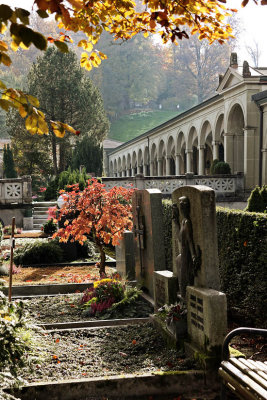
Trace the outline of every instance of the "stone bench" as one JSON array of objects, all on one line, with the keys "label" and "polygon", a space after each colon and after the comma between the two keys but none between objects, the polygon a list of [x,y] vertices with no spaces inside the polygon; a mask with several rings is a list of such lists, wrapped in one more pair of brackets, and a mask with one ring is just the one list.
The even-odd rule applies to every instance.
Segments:
[{"label": "stone bench", "polygon": [[267,330],[251,328],[237,328],[229,333],[224,340],[222,352],[222,361],[219,370],[219,375],[221,376],[222,380],[221,400],[227,399],[228,389],[232,392],[239,398],[243,400],[267,400],[267,362],[248,360],[243,357],[238,358],[230,357],[229,350],[229,344],[232,338],[241,334],[249,334],[267,337]]}]

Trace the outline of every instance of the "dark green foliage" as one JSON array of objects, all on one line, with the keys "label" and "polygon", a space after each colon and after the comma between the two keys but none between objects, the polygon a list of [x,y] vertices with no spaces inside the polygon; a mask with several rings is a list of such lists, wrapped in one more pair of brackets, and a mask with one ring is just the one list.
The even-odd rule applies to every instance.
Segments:
[{"label": "dark green foliage", "polygon": [[40,264],[44,265],[46,264],[62,262],[63,260],[63,251],[57,243],[53,242],[36,242],[33,244],[27,244],[24,246],[15,250],[14,255],[14,263],[17,265],[23,265]]},{"label": "dark green foliage", "polygon": [[53,220],[53,218],[52,217],[49,221],[44,224],[43,225],[43,231],[45,234],[50,236],[54,234],[57,230],[57,225]]},{"label": "dark green foliage", "polygon": [[246,208],[246,211],[255,212],[264,212],[267,208],[267,187],[265,186],[264,185],[261,189],[258,185],[252,191],[248,200],[248,204]]},{"label": "dark green foliage", "polygon": [[214,166],[213,170],[213,174],[217,175],[222,174],[231,174],[231,172],[230,165],[227,163],[222,161],[218,161]]},{"label": "dark green foliage", "polygon": [[17,176],[17,172],[15,171],[15,167],[14,162],[12,149],[11,151],[10,147],[8,143],[6,147],[6,145],[4,146],[3,163],[4,176],[7,178],[16,178]]},{"label": "dark green foliage", "polygon": [[172,204],[171,200],[166,200],[166,199],[162,201],[163,209],[163,217],[164,237],[165,257],[166,265],[166,269],[173,271],[172,270]]},{"label": "dark green foliage", "polygon": [[55,179],[50,180],[50,182],[48,183],[46,191],[44,193],[44,199],[45,201],[54,200],[58,198],[58,177],[53,178]]},{"label": "dark green foliage", "polygon": [[258,213],[252,213],[236,210],[228,210],[217,208],[217,218],[218,240],[221,287],[222,291],[226,293],[229,313],[238,318],[245,324],[261,327],[266,327],[266,322],[265,313],[267,305],[266,296],[267,289],[266,280],[267,238],[267,215]]},{"label": "dark green foliage", "polygon": [[59,191],[62,190],[68,191],[68,190],[67,186],[70,185],[78,183],[79,184],[79,188],[81,191],[84,190],[87,181],[89,177],[87,175],[85,169],[82,169],[81,173],[79,170],[72,170],[69,166],[68,170],[61,172],[58,177],[56,177],[50,181],[47,187],[47,189],[45,193],[45,201],[54,200],[59,196]]},{"label": "dark green foliage", "polygon": [[215,174],[214,169],[217,163],[218,165],[219,161],[218,159],[214,159],[211,165],[211,175],[214,175]]},{"label": "dark green foliage", "polygon": [[72,168],[77,169],[82,165],[84,165],[87,172],[89,173],[93,173],[97,176],[102,176],[103,158],[103,151],[102,146],[96,142],[92,137],[84,136],[81,141],[77,143],[77,145],[74,150],[72,158]]}]

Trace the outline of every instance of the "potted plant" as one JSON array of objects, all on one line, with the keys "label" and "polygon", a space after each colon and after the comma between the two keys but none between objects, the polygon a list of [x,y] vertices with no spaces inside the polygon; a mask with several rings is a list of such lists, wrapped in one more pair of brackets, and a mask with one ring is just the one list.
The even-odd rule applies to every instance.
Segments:
[{"label": "potted plant", "polygon": [[159,313],[163,313],[165,316],[165,320],[167,329],[172,333],[177,340],[185,338],[187,334],[187,311],[185,303],[181,300],[180,301],[174,304],[169,305],[165,305],[159,309]]}]

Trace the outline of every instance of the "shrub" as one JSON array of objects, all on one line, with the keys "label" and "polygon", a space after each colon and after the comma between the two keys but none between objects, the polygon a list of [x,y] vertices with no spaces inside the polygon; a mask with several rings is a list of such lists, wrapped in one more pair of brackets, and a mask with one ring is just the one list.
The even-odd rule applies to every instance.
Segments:
[{"label": "shrub", "polygon": [[225,162],[221,161],[218,161],[214,166],[213,170],[213,174],[217,175],[222,174],[231,174],[231,169],[229,164]]},{"label": "shrub", "polygon": [[79,188],[80,190],[84,190],[88,177],[86,173],[86,170],[84,168],[80,173],[79,170],[71,170],[71,168],[68,168],[68,170],[61,172],[58,177],[55,178],[50,181],[44,194],[44,199],[47,201],[56,199],[59,195],[60,190],[62,190],[69,191],[68,186],[74,184],[78,183],[79,184]]},{"label": "shrub", "polygon": [[63,251],[57,243],[53,242],[36,241],[33,244],[29,243],[24,246],[17,249],[14,253],[14,262],[16,265],[45,264],[63,262]]},{"label": "shrub", "polygon": [[7,394],[2,391],[2,387],[6,387],[21,383],[23,382],[17,378],[20,368],[24,367],[28,367],[34,362],[38,360],[34,342],[34,332],[36,327],[29,322],[27,315],[25,315],[23,304],[22,302],[9,302],[7,298],[2,291],[2,286],[0,282],[0,367],[0,399],[15,399],[12,395]]},{"label": "shrub", "polygon": [[117,312],[120,313],[126,305],[132,303],[137,300],[141,293],[141,291],[136,288],[129,288],[122,284],[122,282],[114,279],[104,279],[95,282],[94,285],[85,291],[81,300],[81,303],[85,309],[83,314],[86,316],[93,316],[100,317],[100,319],[118,317]]},{"label": "shrub", "polygon": [[218,159],[214,159],[211,165],[211,171],[210,171],[213,176],[215,174],[214,169],[217,163],[219,163],[219,160]]},{"label": "shrub", "polygon": [[244,323],[261,327],[266,327],[265,311],[267,306],[266,301],[266,271],[267,249],[267,215],[259,213],[252,213],[236,210],[228,210],[217,208],[217,215],[218,244],[219,254],[219,262],[221,285],[221,290],[227,294],[228,309],[231,315],[239,318]]},{"label": "shrub", "polygon": [[43,225],[43,231],[46,235],[50,236],[54,234],[57,230],[57,223],[55,223],[52,217],[49,221],[44,224]]},{"label": "shrub", "polygon": [[258,185],[252,191],[249,198],[248,199],[248,204],[246,208],[246,211],[255,212],[264,212],[267,208],[267,186],[263,186],[261,189]]}]

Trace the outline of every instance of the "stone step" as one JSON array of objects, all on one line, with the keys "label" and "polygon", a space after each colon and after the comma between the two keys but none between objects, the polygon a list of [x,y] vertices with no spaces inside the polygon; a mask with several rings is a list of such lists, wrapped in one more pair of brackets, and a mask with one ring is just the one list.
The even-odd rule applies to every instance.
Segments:
[{"label": "stone step", "polygon": [[57,204],[56,202],[33,202],[32,205],[33,203],[33,207],[49,207],[47,208],[54,206],[58,205]]}]

